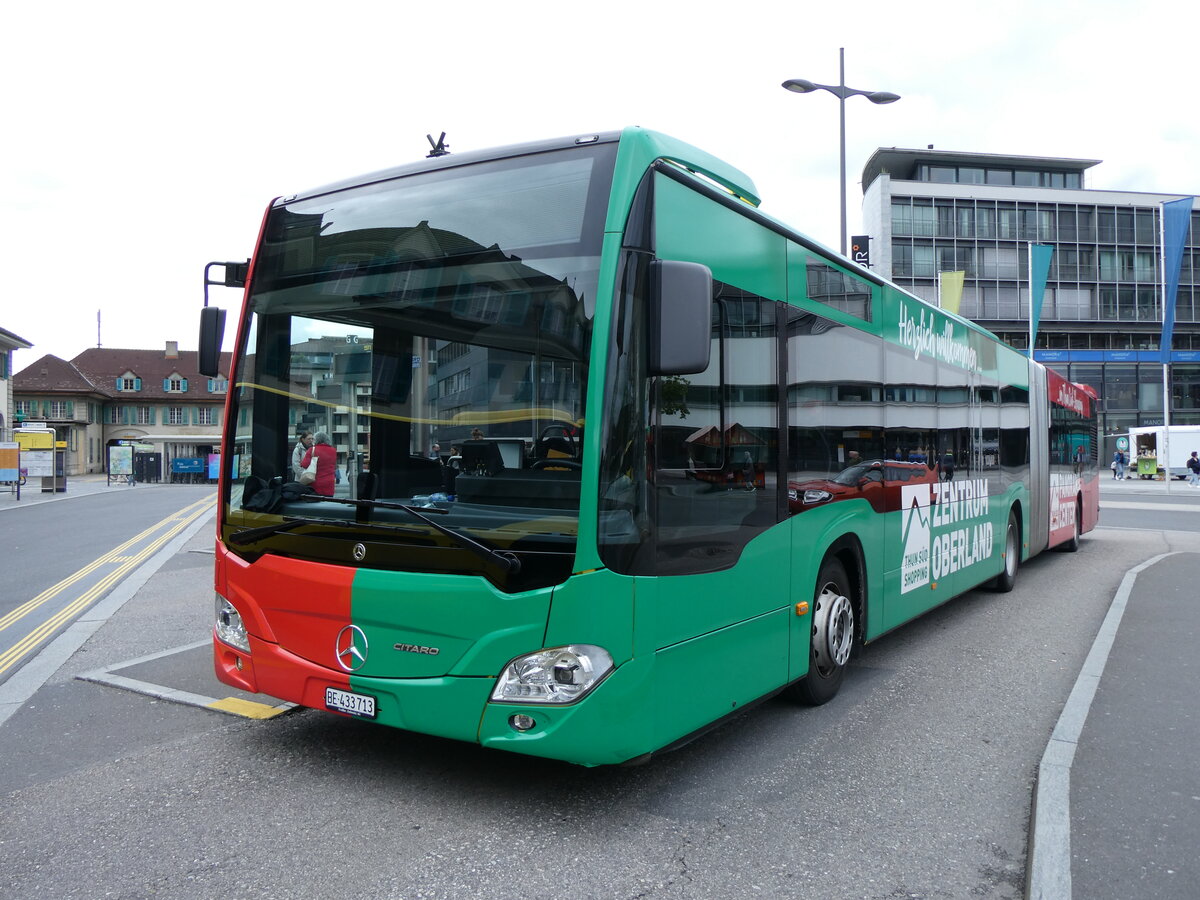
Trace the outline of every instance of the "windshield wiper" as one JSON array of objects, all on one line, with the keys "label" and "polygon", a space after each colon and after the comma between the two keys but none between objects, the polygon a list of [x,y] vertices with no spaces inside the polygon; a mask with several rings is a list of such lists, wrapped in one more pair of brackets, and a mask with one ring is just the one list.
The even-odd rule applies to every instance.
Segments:
[{"label": "windshield wiper", "polygon": [[[493,562],[506,572],[516,575],[521,569],[521,560],[511,551],[502,551],[444,526],[430,518],[425,512],[435,512],[444,515],[449,511],[436,508],[427,508],[424,512],[408,505],[384,501],[335,498],[318,495],[304,494],[297,499],[308,502],[329,502],[352,506],[360,510],[368,510],[377,508],[402,510],[480,557]],[[368,522],[356,523],[375,527],[388,527]]]},{"label": "windshield wiper", "polygon": [[302,525],[356,529],[368,529],[411,532],[411,527],[381,523],[364,522],[334,519],[322,519],[299,517],[287,517],[283,522],[237,532],[227,539],[232,543],[246,546],[276,534],[291,530]]},{"label": "windshield wiper", "polygon": [[284,521],[269,525],[236,532],[229,536],[228,541],[241,545],[247,545],[257,542],[275,534],[291,530],[302,525],[326,525],[326,520],[311,519],[296,517],[288,517]]}]

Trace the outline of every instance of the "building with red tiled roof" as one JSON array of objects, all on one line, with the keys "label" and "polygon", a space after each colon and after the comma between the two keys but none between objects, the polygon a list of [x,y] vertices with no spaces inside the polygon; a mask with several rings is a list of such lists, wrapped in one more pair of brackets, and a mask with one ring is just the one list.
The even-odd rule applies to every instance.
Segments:
[{"label": "building with red tiled roof", "polygon": [[[177,342],[167,341],[164,350],[88,348],[69,362],[51,355],[44,356],[13,377],[14,416],[27,422],[38,421],[56,429],[58,440],[66,442],[66,475],[107,471],[107,447],[134,444],[146,469],[142,477],[168,479],[174,460],[202,458],[218,451],[228,382],[226,374],[214,379],[199,375],[196,351],[179,351]],[[221,357],[221,372],[228,373],[230,354]]]}]

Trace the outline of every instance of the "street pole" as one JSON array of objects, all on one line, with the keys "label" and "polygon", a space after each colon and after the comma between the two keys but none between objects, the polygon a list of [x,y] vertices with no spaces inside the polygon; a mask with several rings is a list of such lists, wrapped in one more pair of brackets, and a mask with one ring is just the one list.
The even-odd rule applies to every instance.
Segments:
[{"label": "street pole", "polygon": [[839,166],[840,188],[840,252],[845,257],[848,246],[846,150],[845,101],[848,97],[859,95],[865,97],[874,104],[885,104],[894,102],[900,98],[898,94],[882,91],[870,91],[848,88],[845,83],[844,49],[839,47],[839,82],[836,86],[811,82],[805,79],[790,79],[782,84],[785,89],[797,93],[807,93],[819,90],[824,90],[835,95],[839,101]]},{"label": "street pole", "polygon": [[840,142],[839,146],[840,150],[840,251],[843,257],[847,255],[847,193],[845,106],[846,90],[844,68],[844,48],[839,48],[839,109],[840,125],[839,132]]},{"label": "street pole", "polygon": [[[1167,494],[1171,494],[1170,450],[1169,452],[1170,408],[1170,380],[1169,347],[1164,348],[1161,343],[1162,338],[1166,338],[1165,331],[1160,340],[1160,352],[1162,361],[1163,409],[1164,414],[1163,441],[1162,453],[1164,458],[1165,486]],[[1162,299],[1164,324],[1167,317],[1167,287],[1166,216],[1160,207],[1160,231],[1159,235],[1160,261],[1159,271],[1160,277],[1160,295]]]}]

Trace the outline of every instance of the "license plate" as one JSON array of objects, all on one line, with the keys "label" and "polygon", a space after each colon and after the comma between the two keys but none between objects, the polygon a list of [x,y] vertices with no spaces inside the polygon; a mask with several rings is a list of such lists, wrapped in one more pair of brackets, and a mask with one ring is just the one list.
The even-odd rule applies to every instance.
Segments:
[{"label": "license plate", "polygon": [[327,709],[358,717],[369,718],[376,718],[376,701],[374,697],[327,687],[325,691],[325,701]]}]

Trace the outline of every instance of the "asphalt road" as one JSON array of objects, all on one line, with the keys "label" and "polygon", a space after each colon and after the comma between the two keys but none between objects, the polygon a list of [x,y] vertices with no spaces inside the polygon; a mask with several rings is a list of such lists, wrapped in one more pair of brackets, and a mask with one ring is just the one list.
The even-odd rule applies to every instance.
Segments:
[{"label": "asphalt road", "polygon": [[1035,768],[1124,571],[1166,549],[1200,549],[1200,534],[1112,527],[1107,513],[1077,554],[1044,554],[1023,568],[1012,594],[973,592],[873,643],[858,657],[838,698],[817,710],[771,700],[685,748],[636,769],[586,769],[499,753],[304,710],[264,721],[240,720],[74,679],[76,674],[203,638],[211,617],[210,536],[204,531],[165,564],[0,730],[0,897],[308,898],[344,895],[393,898],[590,897],[1018,898],[1022,895],[1031,789]]},{"label": "asphalt road", "polygon": [[0,594],[0,615],[39,593],[144,529],[200,498],[214,495],[212,487],[177,485],[114,485],[110,490],[19,508],[12,502],[0,510],[0,537],[4,544],[4,586]]},{"label": "asphalt road", "polygon": [[74,621],[195,517],[205,514],[215,493],[211,487],[158,485],[116,486],[102,490],[93,482],[94,493],[18,507],[10,501],[0,512],[0,543],[4,548],[3,588],[0,592],[0,684],[7,680],[28,659]]}]

